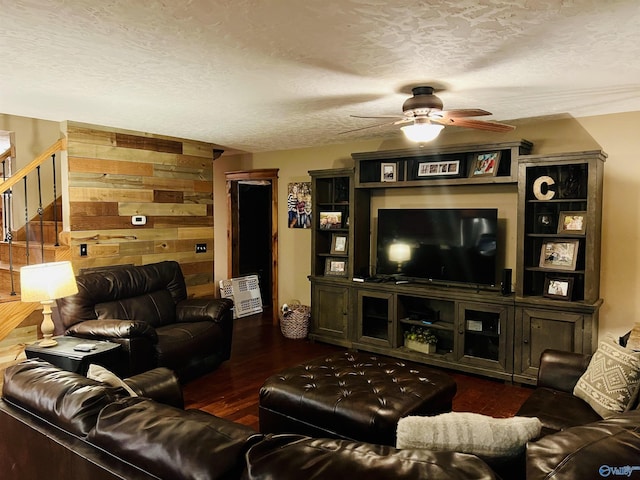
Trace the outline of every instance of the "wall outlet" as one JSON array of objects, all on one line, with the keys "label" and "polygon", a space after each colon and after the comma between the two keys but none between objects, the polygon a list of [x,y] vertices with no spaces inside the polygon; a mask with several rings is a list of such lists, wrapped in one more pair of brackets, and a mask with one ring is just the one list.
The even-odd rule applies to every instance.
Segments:
[{"label": "wall outlet", "polygon": [[207,251],[207,247],[206,243],[197,243],[195,247],[195,253],[206,253]]},{"label": "wall outlet", "polygon": [[88,252],[87,248],[87,244],[83,244],[85,243],[81,244],[80,245],[80,256],[87,256]]}]

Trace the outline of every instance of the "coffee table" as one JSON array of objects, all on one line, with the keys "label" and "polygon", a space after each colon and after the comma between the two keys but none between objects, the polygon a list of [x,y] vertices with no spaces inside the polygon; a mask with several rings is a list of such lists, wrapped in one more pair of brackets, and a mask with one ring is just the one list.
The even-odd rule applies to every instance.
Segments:
[{"label": "coffee table", "polygon": [[[49,347],[41,347],[36,343],[26,346],[25,351],[27,358],[39,358],[48,362],[65,370],[81,374],[85,376],[90,364],[98,364],[118,374],[120,373],[121,358],[120,353],[121,345],[117,343],[106,341],[100,341],[80,338],[69,336],[58,336],[53,338],[58,342],[57,345]],[[78,351],[73,348],[80,344],[89,344],[94,346],[95,348],[89,351]]]}]

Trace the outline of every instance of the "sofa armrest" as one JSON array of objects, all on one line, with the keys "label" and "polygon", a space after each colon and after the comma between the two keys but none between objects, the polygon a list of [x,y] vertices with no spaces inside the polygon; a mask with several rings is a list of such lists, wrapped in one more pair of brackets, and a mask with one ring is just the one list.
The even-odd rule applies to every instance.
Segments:
[{"label": "sofa armrest", "polygon": [[547,349],[541,355],[538,373],[537,386],[572,393],[575,386],[579,379],[585,373],[592,356],[578,353]]},{"label": "sofa armrest", "polygon": [[184,405],[183,392],[177,376],[172,370],[164,367],[159,367],[125,379],[124,381],[137,395],[150,398],[161,403],[183,409]]},{"label": "sofa armrest", "polygon": [[117,339],[143,337],[148,339],[153,344],[157,343],[158,339],[156,330],[146,322],[142,321],[124,320],[109,319],[107,320],[89,320],[77,323],[70,327],[65,333],[69,335],[86,338],[95,338],[111,340]]},{"label": "sofa armrest", "polygon": [[232,308],[233,304],[232,300],[225,298],[215,299],[197,298],[183,300],[176,305],[176,321],[181,322],[208,321],[212,321],[219,323],[232,321]]}]

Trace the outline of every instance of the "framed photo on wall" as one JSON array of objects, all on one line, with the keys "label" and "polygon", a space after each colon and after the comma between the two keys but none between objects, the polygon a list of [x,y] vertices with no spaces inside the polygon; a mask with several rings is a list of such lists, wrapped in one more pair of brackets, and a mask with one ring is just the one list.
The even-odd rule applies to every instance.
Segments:
[{"label": "framed photo on wall", "polygon": [[587,211],[561,211],[559,214],[558,228],[557,233],[562,234],[585,234],[587,225],[586,215]]},{"label": "framed photo on wall", "polygon": [[343,258],[338,258],[328,257],[325,262],[325,276],[332,276],[347,277],[347,260]]},{"label": "framed photo on wall", "polygon": [[496,176],[498,169],[500,157],[500,152],[491,152],[489,153],[482,153],[476,154],[472,166],[470,177],[491,176]]},{"label": "framed photo on wall", "polygon": [[548,241],[543,242],[540,256],[539,267],[558,270],[569,270],[574,271],[576,268],[579,244],[579,240],[565,239],[558,239],[560,240]]},{"label": "framed photo on wall", "polygon": [[549,298],[570,301],[572,297],[572,292],[574,280],[572,277],[557,277],[546,275],[545,280],[543,296]]},{"label": "framed photo on wall", "polygon": [[347,248],[348,236],[345,234],[340,234],[334,233],[332,237],[332,243],[330,253],[333,254],[344,254],[347,252]]}]

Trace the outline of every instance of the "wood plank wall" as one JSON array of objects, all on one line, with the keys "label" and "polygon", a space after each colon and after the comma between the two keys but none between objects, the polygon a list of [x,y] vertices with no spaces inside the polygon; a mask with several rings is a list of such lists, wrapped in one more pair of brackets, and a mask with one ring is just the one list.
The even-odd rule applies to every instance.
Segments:
[{"label": "wood plank wall", "polygon": [[[83,124],[67,122],[66,129],[68,140],[68,186],[70,231],[66,240],[71,247],[71,260],[77,273],[83,268],[119,264],[140,265],[174,259],[180,263],[185,276],[190,296],[218,296],[218,290],[214,284],[213,151],[216,146],[212,144]],[[134,226],[131,222],[132,215],[146,215],[147,225]],[[195,253],[196,244],[206,243],[207,253]],[[87,256],[80,256],[80,246],[87,243]]]}]

